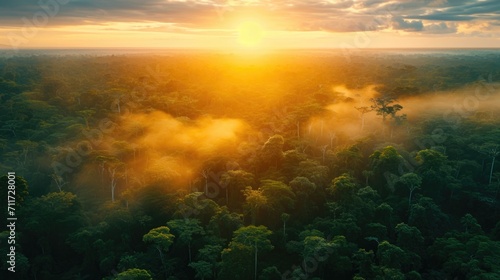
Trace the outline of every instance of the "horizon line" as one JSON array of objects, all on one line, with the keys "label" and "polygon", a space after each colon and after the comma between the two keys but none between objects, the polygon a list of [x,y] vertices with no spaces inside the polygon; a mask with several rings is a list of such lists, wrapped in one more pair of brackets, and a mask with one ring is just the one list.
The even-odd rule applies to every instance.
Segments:
[{"label": "horizon line", "polygon": [[[190,50],[200,50],[204,51],[208,50],[239,51],[238,49],[210,48],[188,47],[178,48],[180,47],[107,47],[43,47],[15,48],[4,44],[0,44],[0,50],[12,50],[16,51],[25,50],[119,50]],[[285,48],[277,48],[250,50],[251,51],[272,51],[279,50],[277,51],[286,50],[500,50],[500,47],[368,47],[364,48],[350,47],[343,48],[339,47],[319,47],[299,48],[287,47]]]}]

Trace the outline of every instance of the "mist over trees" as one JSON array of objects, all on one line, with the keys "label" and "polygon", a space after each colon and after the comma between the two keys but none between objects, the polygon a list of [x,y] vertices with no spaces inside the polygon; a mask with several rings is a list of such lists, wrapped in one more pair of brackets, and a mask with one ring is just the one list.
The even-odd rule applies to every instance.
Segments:
[{"label": "mist over trees", "polygon": [[[236,54],[188,53],[153,55],[70,56],[42,56],[0,58],[0,176],[2,200],[7,201],[7,172],[16,171],[16,279],[367,279],[500,279],[500,168],[498,162],[500,139],[500,83],[500,53],[488,50],[483,53],[427,54],[388,52],[354,54],[348,62],[342,55],[311,52],[268,54],[246,58]],[[8,230],[0,233],[0,254],[8,254]],[[12,276],[3,262],[0,279],[8,279]],[[8,214],[4,208],[1,213],[5,222]]]}]

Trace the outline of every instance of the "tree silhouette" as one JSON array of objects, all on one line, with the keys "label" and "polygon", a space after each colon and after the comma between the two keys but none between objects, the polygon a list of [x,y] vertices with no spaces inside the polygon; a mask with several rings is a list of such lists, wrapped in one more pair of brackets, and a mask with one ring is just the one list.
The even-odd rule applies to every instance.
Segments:
[{"label": "tree silhouette", "polygon": [[188,246],[189,263],[192,261],[191,250],[191,244],[194,235],[204,235],[204,230],[200,225],[200,221],[196,219],[186,219],[177,219],[167,222],[167,224],[172,230],[176,235],[177,239],[182,243]]},{"label": "tree silhouette", "polygon": [[249,211],[251,215],[251,219],[252,225],[255,225],[259,209],[260,209],[265,206],[268,202],[268,198],[264,195],[262,190],[254,190],[250,187],[246,187],[246,188],[243,192],[246,199],[245,206]]},{"label": "tree silhouette", "polygon": [[408,204],[411,205],[412,195],[415,190],[419,188],[422,182],[422,180],[417,174],[413,173],[407,173],[402,176],[401,176],[399,180],[406,186],[407,186],[410,191],[409,195]]},{"label": "tree silhouette", "polygon": [[488,183],[491,185],[492,181],[495,162],[497,156],[500,155],[500,151],[499,146],[498,144],[493,143],[489,142],[491,143],[486,143],[480,146],[473,145],[472,148],[479,152],[480,153],[492,158],[491,159],[492,161],[490,169],[489,179]]},{"label": "tree silhouette", "polygon": [[365,106],[361,107],[355,107],[361,114],[361,131],[363,131],[365,126],[365,114],[370,112],[374,110],[374,108],[372,107],[368,107]]},{"label": "tree silhouette", "polygon": [[243,227],[235,231],[233,239],[230,245],[235,245],[232,243],[238,243],[253,249],[254,253],[254,279],[257,279],[257,272],[258,252],[271,250],[274,248],[271,243],[268,237],[273,233],[264,226],[249,226],[247,227]]},{"label": "tree silhouette", "polygon": [[161,226],[150,230],[148,233],[143,236],[143,241],[148,244],[151,244],[158,251],[163,268],[167,277],[166,265],[163,253],[168,251],[169,248],[172,244],[174,240],[174,235],[171,234],[169,228],[165,226]]},{"label": "tree silhouette", "polygon": [[394,115],[403,108],[401,105],[397,104],[392,104],[397,101],[396,100],[395,98],[389,97],[381,97],[377,98],[373,98],[369,100],[374,104],[371,105],[371,109],[375,111],[377,115],[381,115],[384,123],[386,122],[386,117],[390,115]]}]

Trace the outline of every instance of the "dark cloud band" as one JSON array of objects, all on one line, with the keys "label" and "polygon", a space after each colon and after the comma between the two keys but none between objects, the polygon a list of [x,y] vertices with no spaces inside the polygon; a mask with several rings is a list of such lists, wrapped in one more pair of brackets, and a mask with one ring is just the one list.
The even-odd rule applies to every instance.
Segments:
[{"label": "dark cloud band", "polygon": [[450,22],[488,21],[491,25],[498,26],[500,19],[500,0],[460,0],[448,1],[444,0],[396,1],[368,0],[364,1],[344,0],[333,1],[297,0],[268,0],[254,1],[232,0],[198,0],[190,1],[168,0],[145,0],[141,1],[125,0],[22,0],[14,1],[0,0],[0,26],[21,27],[24,19],[48,8],[58,6],[57,14],[51,19],[50,26],[90,24],[103,24],[109,22],[155,22],[172,23],[183,28],[197,28],[202,29],[223,28],[226,20],[246,11],[264,14],[277,22],[287,22],[289,26],[278,26],[278,28],[306,31],[311,30],[322,30],[338,32],[348,32],[385,29],[389,28],[414,32],[450,32],[456,30]]}]

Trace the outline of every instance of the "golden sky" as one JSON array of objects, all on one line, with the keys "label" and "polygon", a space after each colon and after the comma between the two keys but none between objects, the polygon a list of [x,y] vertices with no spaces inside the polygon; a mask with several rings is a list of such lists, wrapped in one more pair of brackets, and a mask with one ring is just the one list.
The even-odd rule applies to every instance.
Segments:
[{"label": "golden sky", "polygon": [[500,0],[400,0],[392,1],[370,0],[338,0],[330,1],[296,0],[289,1],[283,0],[146,0],[142,1],[120,0],[20,0],[16,1],[0,0],[0,46],[4,48],[99,48],[103,47],[174,48],[247,49],[301,48],[500,48]]}]

